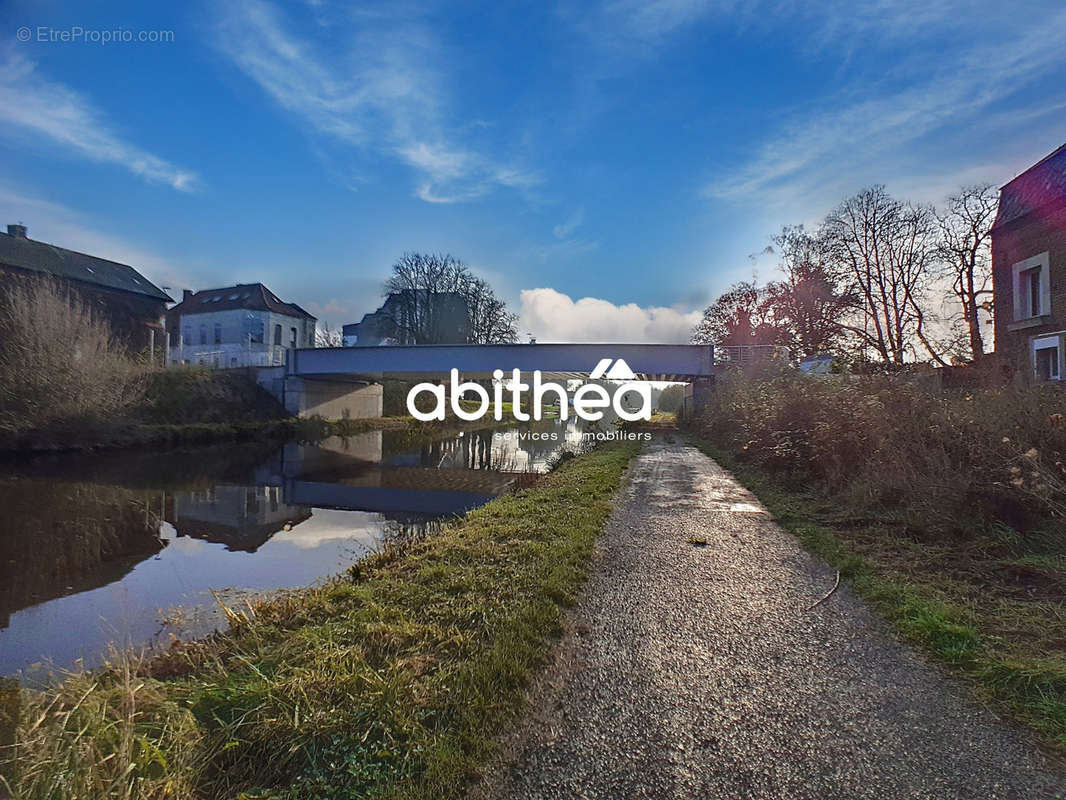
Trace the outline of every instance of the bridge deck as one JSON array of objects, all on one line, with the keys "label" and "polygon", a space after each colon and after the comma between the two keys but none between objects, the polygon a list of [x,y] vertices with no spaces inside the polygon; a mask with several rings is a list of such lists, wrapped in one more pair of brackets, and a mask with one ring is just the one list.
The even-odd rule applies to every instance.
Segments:
[{"label": "bridge deck", "polygon": [[309,378],[342,377],[378,379],[390,376],[409,378],[445,376],[455,367],[466,378],[488,378],[496,368],[508,373],[517,368],[526,374],[539,369],[547,378],[586,377],[603,358],[623,359],[638,378],[653,380],[688,380],[714,376],[713,348],[707,345],[624,344],[511,344],[507,345],[428,345],[297,349],[288,351],[285,374]]}]

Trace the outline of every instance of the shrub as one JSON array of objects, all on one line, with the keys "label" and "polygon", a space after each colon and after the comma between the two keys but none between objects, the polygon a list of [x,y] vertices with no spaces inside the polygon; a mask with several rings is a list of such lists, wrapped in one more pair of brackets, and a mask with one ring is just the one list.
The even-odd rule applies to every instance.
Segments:
[{"label": "shrub", "polygon": [[59,283],[47,279],[8,282],[0,296],[0,430],[13,433],[50,426],[59,422],[83,419],[103,420],[141,400],[145,383],[145,367],[115,340],[106,322],[95,317],[91,310],[77,294]]},{"label": "shrub", "polygon": [[143,402],[133,411],[133,416],[141,421],[156,424],[181,424],[235,422],[257,422],[281,418],[287,416],[282,405],[245,370],[219,370],[204,366],[176,366],[168,369],[153,372],[148,378]]},{"label": "shrub", "polygon": [[1066,521],[1066,422],[1061,411],[1066,395],[1055,386],[990,388],[961,392],[931,390],[899,375],[820,379],[789,374],[759,380],[733,374],[720,380],[710,405],[694,424],[710,440],[783,479],[792,488],[804,488],[841,501],[853,510],[896,514],[904,521],[921,519],[922,527],[973,532],[973,525],[1006,524],[1020,530]]}]

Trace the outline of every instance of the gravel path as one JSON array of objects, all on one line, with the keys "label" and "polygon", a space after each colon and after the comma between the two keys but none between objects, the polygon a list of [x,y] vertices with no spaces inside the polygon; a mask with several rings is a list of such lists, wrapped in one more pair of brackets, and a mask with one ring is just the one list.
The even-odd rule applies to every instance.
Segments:
[{"label": "gravel path", "polygon": [[[592,578],[550,666],[533,690],[532,713],[505,741],[500,767],[474,790],[473,797],[562,798],[1027,798],[1064,797],[1066,777],[1044,761],[1025,733],[1006,725],[895,638],[845,586],[812,611],[804,611],[832,587],[835,573],[808,554],[772,521],[756,499],[710,459],[692,447],[656,439],[634,463],[629,481],[603,536]],[[706,547],[687,542],[690,536],[706,539]]]}]

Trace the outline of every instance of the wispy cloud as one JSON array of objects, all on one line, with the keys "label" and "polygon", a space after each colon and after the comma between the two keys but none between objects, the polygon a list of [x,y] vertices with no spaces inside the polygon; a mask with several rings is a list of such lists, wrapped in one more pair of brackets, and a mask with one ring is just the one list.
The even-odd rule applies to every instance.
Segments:
[{"label": "wispy cloud", "polygon": [[22,135],[47,140],[75,154],[95,162],[117,164],[147,181],[163,183],[182,191],[194,191],[199,181],[196,173],[181,168],[124,140],[85,97],[62,84],[48,80],[38,72],[34,64],[17,53],[10,53],[0,69],[0,130],[10,137]]},{"label": "wispy cloud", "polygon": [[[1002,24],[993,36],[985,26],[976,26],[967,40],[939,49],[934,60],[921,47],[899,58],[880,80],[859,74],[849,87],[817,103],[815,109],[793,113],[776,135],[764,140],[746,163],[719,176],[706,188],[709,196],[739,198],[759,197],[762,202],[782,203],[840,190],[842,184],[900,177],[913,184],[923,183],[900,173],[908,169],[920,172],[928,185],[944,185],[953,175],[973,174],[976,137],[1002,124],[1005,113],[1015,122],[1034,113],[1033,108],[1012,102],[1020,90],[1066,66],[1060,33],[1066,23],[1066,12],[1060,8],[1037,24]],[[956,157],[940,154],[923,163],[916,148],[942,133],[956,142]],[[938,29],[955,24],[956,17],[935,16],[955,3],[933,3],[918,16]],[[1062,105],[1066,91],[1057,96],[1041,95],[1039,113]],[[911,18],[894,21],[903,30],[914,23]],[[897,165],[888,176],[882,171],[894,161]],[[880,164],[881,175],[869,175]],[[939,174],[930,181],[929,170]]]},{"label": "wispy cloud", "polygon": [[553,235],[558,239],[565,239],[571,235],[575,230],[583,224],[585,214],[583,206],[579,206],[566,221],[557,225],[553,228]]},{"label": "wispy cloud", "polygon": [[[564,15],[574,21],[577,27],[601,45],[621,47],[631,56],[646,56],[651,50],[633,46],[642,44],[652,47],[667,44],[668,37],[707,22],[725,23],[733,31],[763,33],[772,30],[790,30],[799,45],[810,51],[832,50],[846,52],[859,45],[879,47],[905,41],[911,44],[938,36],[949,26],[967,38],[980,31],[995,31],[1003,21],[1016,21],[1020,14],[1005,4],[987,3],[978,11],[973,0],[825,0],[815,3],[792,0],[604,0],[597,4],[580,3],[564,9]],[[1055,7],[1055,0],[1033,0],[1040,8],[1031,9],[1032,19]],[[965,29],[957,23],[964,18],[969,22]]]},{"label": "wispy cloud", "polygon": [[[765,135],[753,137],[753,150],[739,162],[717,169],[705,192],[715,198],[758,199],[762,205],[812,205],[869,181],[890,181],[898,177],[908,185],[944,186],[956,176],[972,175],[974,161],[1001,162],[1034,157],[1034,152],[1004,154],[1004,148],[1018,150],[1017,136],[999,140],[997,147],[981,147],[994,137],[986,133],[1005,112],[1014,118],[1013,131],[1035,109],[1016,100],[1020,91],[1066,67],[1066,52],[1061,43],[1066,16],[1060,0],[1030,0],[1021,14],[1016,5],[968,0],[826,0],[814,4],[785,0],[603,0],[596,4],[563,6],[563,16],[588,40],[590,56],[582,102],[597,108],[597,80],[634,71],[687,36],[707,43],[721,36],[741,37],[753,46],[789,47],[796,56],[833,71],[833,94],[798,97],[793,105],[766,110]],[[935,156],[920,156],[918,147],[938,138],[956,142],[954,157],[941,146]],[[1066,101],[1066,90],[1041,94],[1041,113]]]},{"label": "wispy cloud", "polygon": [[569,238],[534,247],[533,252],[543,261],[568,261],[578,256],[590,253],[599,249],[600,245],[599,241],[579,238]]},{"label": "wispy cloud", "polygon": [[327,42],[313,41],[297,33],[298,28],[279,8],[265,0],[244,0],[228,5],[216,28],[217,47],[282,108],[310,125],[315,133],[338,143],[387,155],[410,167],[416,175],[414,194],[427,202],[448,203],[467,201],[486,195],[495,187],[528,188],[538,183],[537,175],[515,164],[505,163],[472,147],[457,144],[449,133],[447,93],[438,65],[444,62],[436,39],[424,24],[401,13],[355,13],[343,24],[330,24]]}]

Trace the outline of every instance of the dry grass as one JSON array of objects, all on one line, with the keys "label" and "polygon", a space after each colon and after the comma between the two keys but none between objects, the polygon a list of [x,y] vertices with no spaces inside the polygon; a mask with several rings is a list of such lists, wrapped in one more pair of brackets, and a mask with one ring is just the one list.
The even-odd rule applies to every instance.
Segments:
[{"label": "dry grass", "polygon": [[106,322],[96,318],[89,307],[74,293],[55,281],[9,281],[0,295],[0,431],[16,433],[29,429],[43,428],[61,421],[84,419],[99,420],[123,412],[142,398],[146,380],[146,369],[140,361],[131,357],[113,337]]},{"label": "dry grass", "polygon": [[1066,394],[1057,387],[1001,388],[948,392],[931,391],[899,377],[872,377],[843,382],[789,375],[762,380],[735,377],[720,381],[711,406],[694,425],[700,435],[766,471],[788,487],[808,489],[838,500],[852,514],[890,515],[927,533],[975,536],[992,524],[1006,525],[1025,535],[1066,522]]}]

